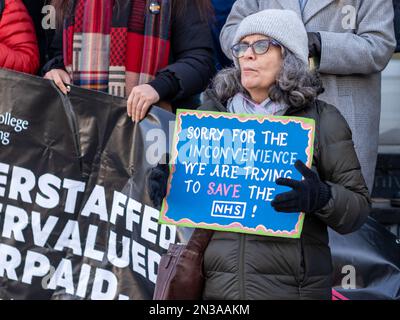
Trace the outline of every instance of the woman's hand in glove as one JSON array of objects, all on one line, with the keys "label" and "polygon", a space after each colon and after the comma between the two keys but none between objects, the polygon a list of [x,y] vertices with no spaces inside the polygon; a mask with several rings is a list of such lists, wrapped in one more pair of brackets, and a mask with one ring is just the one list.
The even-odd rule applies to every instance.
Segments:
[{"label": "woman's hand in glove", "polygon": [[280,178],[276,180],[276,185],[287,186],[293,189],[291,191],[279,194],[275,197],[271,204],[274,209],[279,212],[293,213],[300,212],[309,213],[317,211],[325,206],[331,198],[331,193],[330,186],[320,180],[319,175],[310,169],[301,161],[297,160],[294,166],[302,175],[305,179],[301,181],[294,180],[292,179]]},{"label": "woman's hand in glove", "polygon": [[158,164],[157,166],[151,169],[148,178],[147,185],[148,183],[149,196],[155,207],[158,208],[161,206],[163,200],[166,195],[169,175],[169,164]]}]

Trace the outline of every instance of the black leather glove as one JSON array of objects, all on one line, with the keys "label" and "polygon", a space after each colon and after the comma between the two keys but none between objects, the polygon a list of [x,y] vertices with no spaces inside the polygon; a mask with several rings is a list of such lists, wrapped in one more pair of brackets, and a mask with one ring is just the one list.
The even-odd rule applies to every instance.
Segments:
[{"label": "black leather glove", "polygon": [[321,55],[321,37],[319,33],[317,32],[309,32],[307,33],[308,37],[309,57],[310,58],[315,58],[320,59]]},{"label": "black leather glove", "polygon": [[163,200],[166,195],[169,173],[169,164],[158,164],[157,166],[151,169],[149,173],[147,182],[148,186],[149,196],[155,207],[158,208],[161,206]]},{"label": "black leather glove", "polygon": [[300,212],[311,213],[317,211],[325,206],[331,198],[331,193],[330,186],[321,181],[317,173],[306,167],[306,166],[302,161],[297,160],[294,166],[302,175],[305,179],[301,181],[294,180],[292,179],[280,178],[276,180],[276,184],[278,185],[291,187],[294,190],[279,194],[275,197],[271,204],[276,211],[290,213]]}]

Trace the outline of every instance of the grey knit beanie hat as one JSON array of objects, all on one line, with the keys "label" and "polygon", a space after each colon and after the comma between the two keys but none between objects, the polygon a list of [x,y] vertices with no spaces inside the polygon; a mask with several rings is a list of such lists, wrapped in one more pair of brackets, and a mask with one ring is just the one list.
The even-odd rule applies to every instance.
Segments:
[{"label": "grey knit beanie hat", "polygon": [[[302,21],[295,12],[290,10],[268,9],[248,16],[242,20],[235,35],[233,44],[237,43],[246,36],[256,34],[261,34],[272,38],[279,42],[284,47],[288,49],[307,65],[309,52],[308,47],[308,39],[306,30]],[[239,62],[234,58],[236,66]]]}]

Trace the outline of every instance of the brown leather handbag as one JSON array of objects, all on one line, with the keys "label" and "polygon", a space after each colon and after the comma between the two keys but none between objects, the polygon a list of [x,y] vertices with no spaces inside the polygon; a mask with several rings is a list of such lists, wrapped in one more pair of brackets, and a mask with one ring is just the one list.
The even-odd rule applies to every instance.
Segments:
[{"label": "brown leather handbag", "polygon": [[203,260],[204,252],[213,234],[213,230],[195,229],[190,239],[187,244],[171,244],[166,254],[163,255],[160,261],[155,289],[153,297],[153,300],[201,300],[205,279],[203,273]]}]

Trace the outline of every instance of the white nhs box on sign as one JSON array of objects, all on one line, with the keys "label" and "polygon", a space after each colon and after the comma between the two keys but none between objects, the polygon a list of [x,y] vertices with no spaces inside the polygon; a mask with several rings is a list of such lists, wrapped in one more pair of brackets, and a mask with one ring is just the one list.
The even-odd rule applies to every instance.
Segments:
[{"label": "white nhs box on sign", "polygon": [[246,210],[246,203],[242,202],[220,201],[213,201],[212,209],[211,212],[211,216],[216,217],[226,218],[233,219],[244,219]]}]

